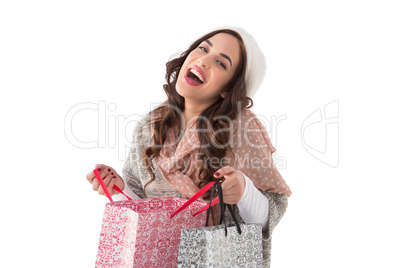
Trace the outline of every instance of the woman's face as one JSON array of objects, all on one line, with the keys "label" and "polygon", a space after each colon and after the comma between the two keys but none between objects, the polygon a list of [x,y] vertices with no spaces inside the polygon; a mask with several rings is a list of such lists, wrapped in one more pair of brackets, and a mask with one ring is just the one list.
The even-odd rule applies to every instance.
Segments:
[{"label": "woman's face", "polygon": [[219,96],[225,97],[225,93],[222,93],[223,88],[232,78],[240,60],[240,47],[237,38],[229,34],[223,33],[218,33],[203,42],[189,54],[182,66],[177,79],[176,88],[178,94],[185,98],[186,102],[189,101],[207,107],[216,101]]}]

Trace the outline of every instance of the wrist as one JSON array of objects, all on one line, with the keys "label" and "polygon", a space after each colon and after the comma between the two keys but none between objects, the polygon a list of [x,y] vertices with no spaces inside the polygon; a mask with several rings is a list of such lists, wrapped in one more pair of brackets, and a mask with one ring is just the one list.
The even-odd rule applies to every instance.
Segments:
[{"label": "wrist", "polygon": [[239,171],[243,176],[244,182],[244,186],[242,195],[238,203],[239,204],[240,204],[244,203],[247,198],[248,192],[249,192],[250,182],[251,182],[248,177],[241,172]]}]

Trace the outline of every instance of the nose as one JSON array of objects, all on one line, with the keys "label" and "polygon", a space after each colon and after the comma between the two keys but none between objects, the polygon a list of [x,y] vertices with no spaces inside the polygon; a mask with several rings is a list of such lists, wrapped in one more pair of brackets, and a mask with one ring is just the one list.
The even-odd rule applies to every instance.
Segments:
[{"label": "nose", "polygon": [[201,66],[203,68],[208,69],[210,65],[210,60],[208,55],[206,55],[204,56],[199,58],[198,60],[199,66]]}]

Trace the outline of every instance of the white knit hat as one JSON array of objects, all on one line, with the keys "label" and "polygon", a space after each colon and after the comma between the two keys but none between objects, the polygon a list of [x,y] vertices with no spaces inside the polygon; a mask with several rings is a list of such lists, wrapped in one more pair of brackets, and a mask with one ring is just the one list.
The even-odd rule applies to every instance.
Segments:
[{"label": "white knit hat", "polygon": [[213,30],[226,29],[230,29],[235,31],[239,33],[243,40],[246,49],[247,57],[247,63],[246,70],[245,79],[247,90],[247,96],[251,98],[254,96],[258,88],[262,82],[265,75],[266,69],[266,63],[264,55],[252,35],[247,32],[242,28],[233,26],[223,26]]}]

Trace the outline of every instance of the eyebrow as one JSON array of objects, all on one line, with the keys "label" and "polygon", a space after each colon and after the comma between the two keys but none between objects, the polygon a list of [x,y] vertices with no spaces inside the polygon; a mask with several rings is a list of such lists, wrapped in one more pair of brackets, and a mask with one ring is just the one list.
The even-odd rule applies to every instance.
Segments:
[{"label": "eyebrow", "polygon": [[[220,53],[221,56],[227,59],[230,63],[230,64],[232,68],[232,62],[229,56],[223,53]],[[213,47],[213,44],[207,39],[205,40],[204,41],[211,47]]]}]

